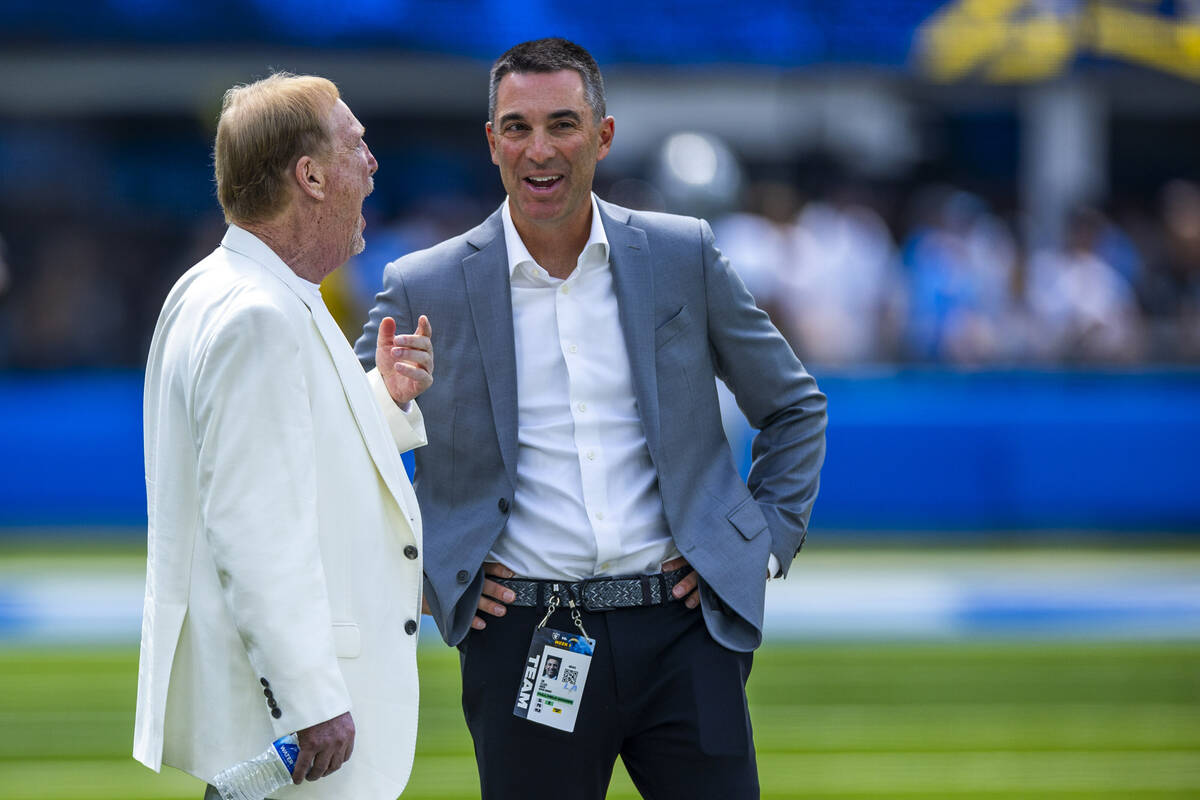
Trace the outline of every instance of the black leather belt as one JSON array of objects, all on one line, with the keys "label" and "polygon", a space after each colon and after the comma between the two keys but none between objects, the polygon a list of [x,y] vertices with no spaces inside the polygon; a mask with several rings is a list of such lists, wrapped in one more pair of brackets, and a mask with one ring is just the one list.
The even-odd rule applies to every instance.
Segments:
[{"label": "black leather belt", "polygon": [[508,605],[523,607],[547,607],[551,597],[557,596],[561,605],[566,606],[568,600],[574,600],[577,605],[590,612],[599,612],[617,609],[658,605],[675,599],[670,590],[693,570],[689,565],[667,572],[648,575],[592,578],[577,582],[517,579],[493,579],[499,584],[513,591],[516,596]]}]

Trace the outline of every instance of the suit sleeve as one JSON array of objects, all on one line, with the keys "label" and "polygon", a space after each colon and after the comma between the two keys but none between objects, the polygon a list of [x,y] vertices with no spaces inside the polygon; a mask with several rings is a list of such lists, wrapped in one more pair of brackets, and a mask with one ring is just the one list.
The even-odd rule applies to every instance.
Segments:
[{"label": "suit sleeve", "polygon": [[368,376],[374,394],[398,448],[403,452],[425,445],[427,441],[423,418],[416,401],[412,401],[410,410],[406,412],[399,409],[392,400],[374,362],[379,329],[382,319],[389,316],[393,317],[397,324],[397,333],[407,333],[415,329],[416,324],[411,313],[398,261],[387,264],[384,272],[383,285],[370,312],[362,334],[355,344],[355,352]]},{"label": "suit sleeve", "polygon": [[393,261],[384,268],[383,285],[375,300],[362,334],[355,344],[355,354],[368,372],[376,367],[375,360],[375,349],[380,325],[383,318],[390,316],[395,319],[398,333],[407,333],[415,330],[416,322],[412,314],[403,280],[399,261]]},{"label": "suit sleeve", "polygon": [[203,529],[214,559],[226,603],[256,674],[268,681],[282,713],[272,723],[278,736],[330,719],[350,709],[350,700],[335,654],[330,607],[318,535],[318,499],[313,424],[304,367],[294,328],[281,311],[266,304],[235,309],[220,325],[202,353],[193,394],[193,423],[198,452],[198,485]]},{"label": "suit sleeve", "polygon": [[384,380],[376,367],[368,372],[367,377],[377,403],[399,450],[403,452],[428,444],[422,413],[415,399],[409,402],[409,408],[406,412],[398,406],[391,396]]},{"label": "suit sleeve", "polygon": [[730,389],[751,426],[758,430],[752,443],[752,466],[746,483],[766,519],[772,538],[772,550],[785,576],[804,539],[818,487],[825,451],[826,399],[785,340],[754,300],[718,249],[708,223],[701,220],[701,244],[708,311],[708,333],[716,373]]}]

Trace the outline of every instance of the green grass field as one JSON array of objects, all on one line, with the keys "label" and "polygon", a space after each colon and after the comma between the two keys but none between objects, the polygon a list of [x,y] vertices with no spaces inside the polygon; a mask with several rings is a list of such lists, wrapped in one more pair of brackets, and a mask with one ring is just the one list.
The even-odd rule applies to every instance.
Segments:
[{"label": "green grass field", "polygon": [[[764,798],[917,798],[940,800],[967,798],[1200,798],[1200,643],[1044,643],[994,641],[963,643],[792,644],[767,646],[757,656],[750,688]],[[167,768],[160,777],[137,764],[129,757],[136,678],[136,650],[128,648],[92,650],[0,648],[0,797],[12,800],[160,800],[202,797],[201,782]],[[417,759],[406,798],[474,798],[478,791],[471,749],[459,709],[457,653],[445,647],[421,649],[422,706]],[[619,766],[609,798],[637,798]]]}]

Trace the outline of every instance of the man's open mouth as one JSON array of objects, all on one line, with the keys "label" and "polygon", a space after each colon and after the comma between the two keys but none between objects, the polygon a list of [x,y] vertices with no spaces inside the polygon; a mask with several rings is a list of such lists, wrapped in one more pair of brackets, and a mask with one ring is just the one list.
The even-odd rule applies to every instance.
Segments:
[{"label": "man's open mouth", "polygon": [[550,176],[526,177],[524,181],[533,188],[542,190],[549,189],[556,185],[562,179],[562,175],[552,175]]}]

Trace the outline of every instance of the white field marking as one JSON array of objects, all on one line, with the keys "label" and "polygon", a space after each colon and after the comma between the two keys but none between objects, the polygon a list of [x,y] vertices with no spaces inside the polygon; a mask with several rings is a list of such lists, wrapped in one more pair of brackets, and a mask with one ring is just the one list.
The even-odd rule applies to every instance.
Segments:
[{"label": "white field marking", "polygon": [[1134,792],[1200,790],[1200,760],[1195,751],[1180,750],[1147,752],[1099,750],[1089,751],[1027,752],[1005,750],[950,753],[931,752],[783,754],[758,753],[759,773],[764,777],[763,794],[772,794],[773,784],[805,796],[812,794],[877,794],[881,796],[958,792],[981,796],[993,793],[1021,793],[1027,797],[1039,797],[1058,792],[1104,791]]},{"label": "white field marking", "polygon": [[[793,564],[788,579],[768,582],[764,623],[767,641],[819,637],[947,638],[990,634],[1133,639],[1146,638],[1200,638],[1200,553],[1123,550],[929,551],[805,550]],[[17,558],[0,562],[0,640],[59,642],[137,642],[140,633],[144,572],[136,559],[97,560],[91,569],[86,559],[67,559],[57,568],[50,559],[30,562]],[[433,625],[422,626],[422,643],[439,640]]]}]

